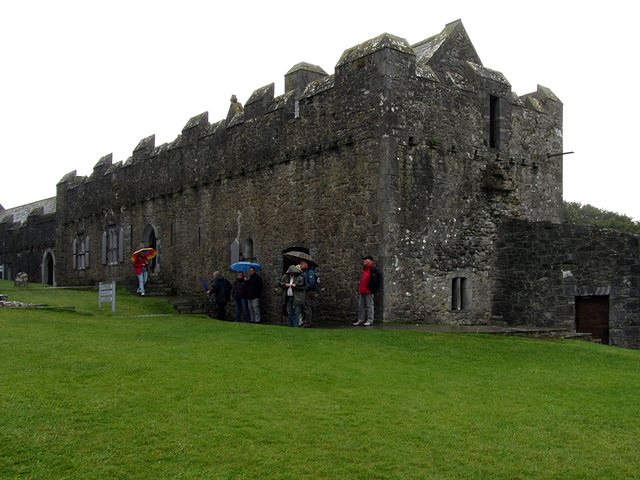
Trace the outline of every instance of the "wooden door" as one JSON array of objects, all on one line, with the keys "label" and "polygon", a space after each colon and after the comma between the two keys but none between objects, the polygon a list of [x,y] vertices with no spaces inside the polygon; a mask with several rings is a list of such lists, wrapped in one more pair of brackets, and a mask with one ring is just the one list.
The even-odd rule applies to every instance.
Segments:
[{"label": "wooden door", "polygon": [[576,332],[585,333],[591,333],[593,339],[600,339],[603,344],[609,345],[609,296],[589,296],[587,297],[576,297]]}]

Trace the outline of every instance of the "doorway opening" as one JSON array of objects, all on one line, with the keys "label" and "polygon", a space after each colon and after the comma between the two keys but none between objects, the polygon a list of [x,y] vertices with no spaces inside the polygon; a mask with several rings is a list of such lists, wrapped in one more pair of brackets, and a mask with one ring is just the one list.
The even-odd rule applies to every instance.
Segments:
[{"label": "doorway opening", "polygon": [[575,312],[576,332],[583,333],[590,333],[595,340],[601,340],[602,344],[609,345],[609,296],[584,296],[582,297],[575,297]]},{"label": "doorway opening", "polygon": [[53,254],[50,250],[47,250],[44,255],[42,263],[42,283],[53,286],[55,286],[55,279],[54,272],[55,260]]},{"label": "doorway opening", "polygon": [[[152,248],[157,251],[158,249],[157,243],[158,245],[157,237],[155,229],[152,225],[148,224],[143,231],[142,238],[142,248]],[[149,273],[155,273],[157,266],[157,255],[150,260],[149,265]]]}]

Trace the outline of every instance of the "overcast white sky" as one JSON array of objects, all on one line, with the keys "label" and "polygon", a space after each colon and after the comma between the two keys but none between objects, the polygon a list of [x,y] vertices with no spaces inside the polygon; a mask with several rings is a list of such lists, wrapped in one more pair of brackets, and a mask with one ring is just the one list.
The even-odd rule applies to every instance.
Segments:
[{"label": "overcast white sky", "polygon": [[634,147],[639,128],[640,102],[636,87],[638,70],[635,54],[638,44],[632,2],[615,0],[595,5],[560,0],[523,3],[508,1],[334,1],[217,2],[212,0],[112,0],[105,2],[66,0],[26,0],[0,3],[0,203],[7,209],[56,195],[55,185],[66,174],[77,169],[78,175],[90,175],[99,158],[113,152],[113,162],[127,159],[140,140],[155,133],[157,146],[175,139],[190,118],[208,110],[211,124],[226,117],[232,93],[244,104],[254,90],[275,81],[276,95],[283,94],[285,72],[301,61],[317,64],[331,75],[343,51],[388,31],[414,44],[440,32],[451,21],[461,19],[485,67],[503,72],[518,95],[535,91],[538,83],[551,89],[564,103],[564,150],[576,152],[564,157],[564,198],[640,219],[640,203],[637,199],[640,154]]}]

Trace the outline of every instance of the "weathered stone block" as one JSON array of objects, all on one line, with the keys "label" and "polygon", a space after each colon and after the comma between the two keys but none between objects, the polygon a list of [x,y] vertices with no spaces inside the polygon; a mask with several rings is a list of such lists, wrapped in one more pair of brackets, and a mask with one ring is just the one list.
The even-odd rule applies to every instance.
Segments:
[{"label": "weathered stone block", "polygon": [[24,287],[28,286],[28,275],[24,272],[20,272],[16,275],[15,279],[14,284],[15,287]]}]

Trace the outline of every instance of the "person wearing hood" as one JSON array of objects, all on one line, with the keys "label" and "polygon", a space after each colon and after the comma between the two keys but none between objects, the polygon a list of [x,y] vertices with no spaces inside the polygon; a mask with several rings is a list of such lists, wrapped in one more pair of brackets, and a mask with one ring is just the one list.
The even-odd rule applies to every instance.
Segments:
[{"label": "person wearing hood", "polygon": [[361,276],[358,292],[359,294],[359,308],[358,321],[352,325],[357,326],[361,325],[368,326],[373,325],[374,319],[374,295],[380,286],[381,278],[379,271],[373,264],[373,258],[370,254],[363,257],[363,272]]},{"label": "person wearing hood", "polygon": [[285,296],[285,303],[290,327],[299,327],[299,323],[301,308],[304,302],[304,294],[306,286],[306,282],[304,277],[301,273],[297,266],[291,265],[278,284],[284,290]]}]

